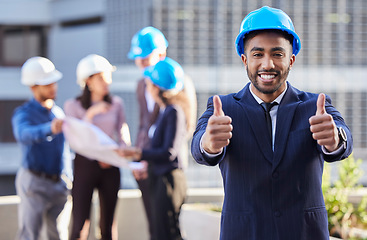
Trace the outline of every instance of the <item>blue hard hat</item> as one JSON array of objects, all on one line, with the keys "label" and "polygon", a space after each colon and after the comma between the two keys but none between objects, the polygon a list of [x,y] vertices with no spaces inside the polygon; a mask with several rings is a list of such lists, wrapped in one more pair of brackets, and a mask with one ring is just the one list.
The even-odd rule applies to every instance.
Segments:
[{"label": "blue hard hat", "polygon": [[144,72],[144,76],[150,78],[150,80],[162,90],[182,90],[184,85],[184,72],[181,66],[175,61],[167,57],[164,60],[160,61],[155,65],[146,68]]},{"label": "blue hard hat", "polygon": [[153,27],[149,26],[142,29],[136,33],[133,37],[131,41],[131,46],[130,50],[128,54],[128,58],[133,59],[137,58],[138,57],[144,58],[151,54],[153,50],[158,49],[166,49],[168,46],[168,42],[165,37],[161,31]]},{"label": "blue hard hat", "polygon": [[301,42],[299,36],[296,34],[294,26],[291,19],[286,13],[279,9],[278,9],[265,6],[261,8],[253,11],[248,14],[243,20],[240,27],[240,30],[235,42],[238,55],[244,54],[244,39],[246,34],[252,31],[258,30],[262,30],[273,29],[285,31],[293,36],[293,44],[292,42],[293,50],[293,54],[297,55],[301,48]]}]

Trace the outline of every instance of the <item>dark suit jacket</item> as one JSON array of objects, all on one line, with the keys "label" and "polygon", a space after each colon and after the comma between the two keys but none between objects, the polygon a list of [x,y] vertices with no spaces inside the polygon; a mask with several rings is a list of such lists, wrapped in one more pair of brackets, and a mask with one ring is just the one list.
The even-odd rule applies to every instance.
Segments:
[{"label": "dark suit jacket", "polygon": [[138,103],[139,103],[139,125],[138,132],[136,140],[135,145],[140,148],[145,148],[150,146],[150,139],[148,135],[149,128],[153,125],[156,120],[159,113],[159,105],[155,104],[153,112],[149,112],[148,109],[146,100],[145,93],[146,86],[144,78],[139,80],[136,91]]},{"label": "dark suit jacket", "polygon": [[173,105],[168,105],[162,113],[161,112],[156,121],[156,129],[153,135],[150,148],[144,148],[142,152],[142,158],[148,161],[151,169],[150,173],[157,175],[162,175],[177,168],[182,168],[182,162],[184,158],[182,150],[182,144],[186,141],[187,132],[185,115],[183,111],[180,107]]},{"label": "dark suit jacket", "polygon": [[232,118],[233,130],[233,136],[229,144],[220,156],[213,158],[209,158],[200,151],[199,143],[207,124],[208,119],[213,113],[212,97],[209,99],[207,109],[199,120],[192,142],[192,155],[198,163],[206,165],[219,165],[222,174],[225,195],[221,223],[221,240],[322,240],[329,239],[327,216],[321,186],[324,161],[337,161],[347,157],[352,152],[352,137],[350,132],[339,112],[332,106],[330,98],[326,97],[326,111],[332,115],[337,126],[342,126],[346,131],[348,138],[347,149],[337,156],[327,156],[323,154],[321,148],[313,138],[310,129],[309,118],[316,113],[316,103],[318,95],[297,90],[288,83],[288,88],[278,108],[274,152],[272,150],[268,136],[264,111],[250,93],[248,83],[239,93],[221,96],[224,113]]}]

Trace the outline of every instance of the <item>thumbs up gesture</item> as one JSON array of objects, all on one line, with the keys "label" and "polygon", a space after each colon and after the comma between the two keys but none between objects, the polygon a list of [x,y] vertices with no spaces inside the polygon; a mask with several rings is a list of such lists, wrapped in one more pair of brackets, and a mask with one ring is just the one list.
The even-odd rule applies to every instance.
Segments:
[{"label": "thumbs up gesture", "polygon": [[310,130],[313,134],[312,135],[315,140],[317,140],[318,144],[325,147],[329,152],[335,151],[337,149],[339,142],[339,138],[337,128],[333,119],[331,115],[326,112],[325,105],[325,94],[320,93],[317,100],[317,107],[316,114],[309,119],[310,126]]},{"label": "thumbs up gesture", "polygon": [[225,115],[222,109],[222,104],[220,99],[218,95],[213,96],[213,102],[214,110],[213,115],[209,118],[205,133],[202,138],[202,146],[206,152],[213,154],[220,153],[224,147],[228,145],[232,136],[232,130],[233,128],[231,124],[232,120],[229,116],[225,116]]}]

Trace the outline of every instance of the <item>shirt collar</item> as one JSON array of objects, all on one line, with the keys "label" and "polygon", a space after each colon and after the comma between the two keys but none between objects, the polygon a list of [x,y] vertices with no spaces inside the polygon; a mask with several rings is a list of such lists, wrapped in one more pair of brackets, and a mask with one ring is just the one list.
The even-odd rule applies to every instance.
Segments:
[{"label": "shirt collar", "polygon": [[[286,93],[288,86],[287,82],[286,84],[286,87],[284,91],[273,101],[271,102],[275,102],[279,104],[280,104],[281,101],[284,96],[285,92]],[[249,87],[249,89],[252,95],[259,104],[263,103],[264,101],[257,96],[252,90],[251,88],[252,82]]]},{"label": "shirt collar", "polygon": [[44,108],[34,97],[33,98],[32,97],[30,101],[32,105],[38,108]]}]

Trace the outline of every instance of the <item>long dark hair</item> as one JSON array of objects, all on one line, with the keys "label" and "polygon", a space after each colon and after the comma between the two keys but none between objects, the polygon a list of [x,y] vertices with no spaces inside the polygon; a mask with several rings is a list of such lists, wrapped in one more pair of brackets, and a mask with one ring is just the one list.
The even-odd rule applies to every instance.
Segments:
[{"label": "long dark hair", "polygon": [[[91,99],[91,92],[87,84],[86,83],[83,91],[81,95],[76,98],[77,100],[81,102],[81,104],[84,109],[88,109],[92,104]],[[110,94],[111,93],[109,93],[104,96],[103,101],[104,101],[111,104],[112,102],[112,98]]]}]

